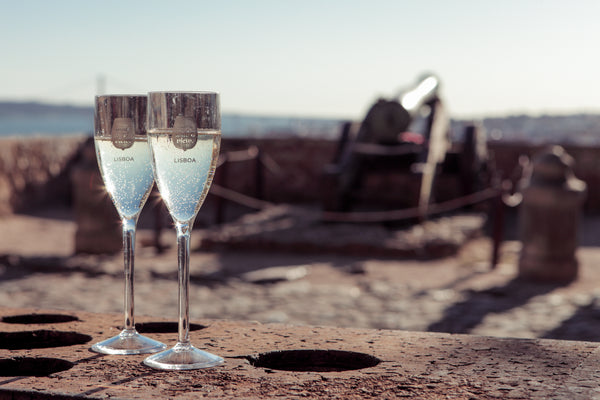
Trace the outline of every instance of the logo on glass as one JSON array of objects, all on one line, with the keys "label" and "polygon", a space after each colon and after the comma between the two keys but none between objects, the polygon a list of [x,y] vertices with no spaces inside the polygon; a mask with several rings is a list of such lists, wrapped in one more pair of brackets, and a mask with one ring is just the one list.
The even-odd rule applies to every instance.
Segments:
[{"label": "logo on glass", "polygon": [[173,142],[175,147],[184,150],[192,149],[196,145],[197,139],[197,129],[195,120],[193,118],[184,116],[179,114],[175,119],[173,127]]},{"label": "logo on glass", "polygon": [[132,146],[134,142],[135,136],[134,120],[130,118],[126,118],[120,117],[114,119],[113,124],[111,131],[111,139],[114,146],[118,148],[123,150],[128,148]]}]

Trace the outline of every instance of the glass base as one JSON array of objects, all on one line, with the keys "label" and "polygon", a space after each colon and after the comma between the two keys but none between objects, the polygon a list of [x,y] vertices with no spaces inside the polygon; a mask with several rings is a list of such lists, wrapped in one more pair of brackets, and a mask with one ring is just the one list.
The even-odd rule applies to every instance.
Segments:
[{"label": "glass base", "polygon": [[162,343],[139,334],[136,330],[123,330],[120,334],[111,338],[95,344],[91,348],[91,350],[103,354],[134,354],[155,353],[165,349],[167,346]]},{"label": "glass base", "polygon": [[207,368],[220,365],[224,363],[224,359],[220,357],[204,351],[197,349],[190,344],[177,343],[173,348],[153,355],[146,358],[143,363],[148,366],[156,369],[167,370],[185,370]]}]

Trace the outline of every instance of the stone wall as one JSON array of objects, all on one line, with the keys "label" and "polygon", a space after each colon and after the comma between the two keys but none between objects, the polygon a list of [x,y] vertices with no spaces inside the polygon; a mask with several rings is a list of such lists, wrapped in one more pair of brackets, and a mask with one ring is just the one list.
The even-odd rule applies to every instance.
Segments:
[{"label": "stone wall", "polygon": [[[298,139],[276,139],[250,140],[232,139],[224,141],[222,152],[246,148],[255,145],[259,147],[263,156],[278,167],[264,170],[265,199],[270,201],[298,203],[303,202],[321,202],[323,193],[322,180],[323,169],[334,158],[337,142],[325,140],[297,138]],[[600,212],[600,147],[564,146],[566,150],[575,160],[575,175],[587,183],[588,191],[585,209],[592,212]],[[366,195],[369,199],[390,204],[399,200],[403,207],[415,202],[418,194],[418,179],[390,175],[386,177],[372,178],[367,181],[368,191]],[[523,143],[489,142],[488,147],[489,153],[503,178],[512,180],[516,183],[522,175],[522,169],[518,167],[520,156],[530,157],[544,147]],[[253,184],[254,164],[246,162],[232,165],[228,171],[227,186],[248,194],[253,194]],[[443,200],[457,195],[458,183],[455,177],[447,177],[439,180],[440,187],[439,196]]]},{"label": "stone wall", "polygon": [[30,211],[38,207],[56,204],[70,204],[70,194],[69,171],[77,161],[81,144],[85,141],[86,137],[74,137],[50,138],[8,138],[0,140],[0,214]]},{"label": "stone wall", "polygon": [[[9,138],[0,140],[0,214],[31,211],[37,207],[57,205],[70,205],[72,201],[71,173],[76,166],[82,163],[83,145],[88,137],[63,137],[59,138],[31,138],[23,139]],[[335,141],[304,138],[288,138],[284,139],[224,139],[222,146],[222,153],[247,149],[255,145],[260,151],[263,169],[262,181],[264,186],[262,196],[266,200],[277,203],[321,203],[323,196],[323,169],[333,158],[337,145]],[[587,147],[565,146],[567,152],[575,158],[575,175],[588,183],[588,192],[585,207],[587,211],[600,212],[600,147]],[[371,200],[406,206],[414,202],[418,187],[418,181],[397,175],[368,180],[367,185],[367,197]],[[517,167],[520,155],[530,156],[541,148],[527,144],[492,142],[489,146],[489,150],[504,177],[517,179],[521,172]],[[251,196],[256,196],[256,179],[257,163],[253,160],[229,163],[225,176],[219,177],[225,169],[218,169],[216,178],[228,187]],[[440,181],[442,197],[451,197],[456,194],[457,183],[451,177]]]},{"label": "stone wall", "polygon": [[[321,176],[324,166],[333,159],[336,143],[331,141],[302,138],[290,138],[286,139],[235,139],[223,140],[221,152],[241,150],[254,146],[259,147],[263,169],[264,199],[275,202],[287,202],[298,203],[319,201],[320,195]],[[254,195],[256,191],[255,185],[256,161],[250,161],[232,162],[228,165],[225,180],[225,186],[249,195]]]}]

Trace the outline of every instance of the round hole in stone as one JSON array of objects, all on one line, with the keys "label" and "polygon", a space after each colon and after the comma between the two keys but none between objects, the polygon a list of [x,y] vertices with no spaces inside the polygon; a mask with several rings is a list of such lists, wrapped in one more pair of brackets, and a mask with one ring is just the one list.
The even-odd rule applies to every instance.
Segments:
[{"label": "round hole in stone", "polygon": [[67,370],[73,367],[74,363],[65,360],[54,358],[14,357],[16,358],[4,359],[0,359],[0,376],[8,377],[9,376],[33,376],[40,377]]},{"label": "round hole in stone", "polygon": [[15,324],[39,324],[62,323],[75,321],[79,321],[78,317],[70,315],[58,314],[27,314],[10,316],[6,316],[2,318],[2,322],[6,323]]},{"label": "round hole in stone", "polygon": [[378,365],[381,361],[377,358],[367,354],[355,352],[335,350],[289,350],[285,351],[278,351],[263,353],[257,356],[252,356],[246,357],[253,366],[276,370],[295,371],[335,372],[360,369],[372,367]]},{"label": "round hole in stone", "polygon": [[92,340],[91,336],[74,332],[68,332],[45,330],[38,330],[34,331],[6,332],[0,332],[0,349],[18,350],[27,349],[46,348],[61,347],[82,344],[86,343]]},{"label": "round hole in stone", "polygon": [[[144,322],[135,324],[136,330],[140,333],[178,333],[178,322]],[[190,323],[189,331],[195,331],[207,328],[202,325],[198,324]]]}]

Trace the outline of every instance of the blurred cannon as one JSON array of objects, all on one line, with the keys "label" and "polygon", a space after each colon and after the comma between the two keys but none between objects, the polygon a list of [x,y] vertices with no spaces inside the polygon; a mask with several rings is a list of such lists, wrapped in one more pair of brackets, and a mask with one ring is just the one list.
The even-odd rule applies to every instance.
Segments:
[{"label": "blurred cannon", "polygon": [[403,171],[420,177],[418,204],[420,217],[425,219],[432,197],[436,177],[441,171],[457,174],[461,177],[461,190],[463,194],[469,194],[478,188],[481,179],[486,179],[481,172],[487,166],[487,154],[483,132],[476,126],[468,126],[465,132],[465,140],[459,155],[451,152],[450,121],[439,94],[440,88],[439,79],[433,75],[425,75],[410,87],[391,99],[379,99],[371,107],[360,124],[349,122],[344,123],[333,163],[325,167],[325,183],[323,187],[325,192],[324,209],[332,211],[350,211],[359,197],[364,181],[369,174]]}]

